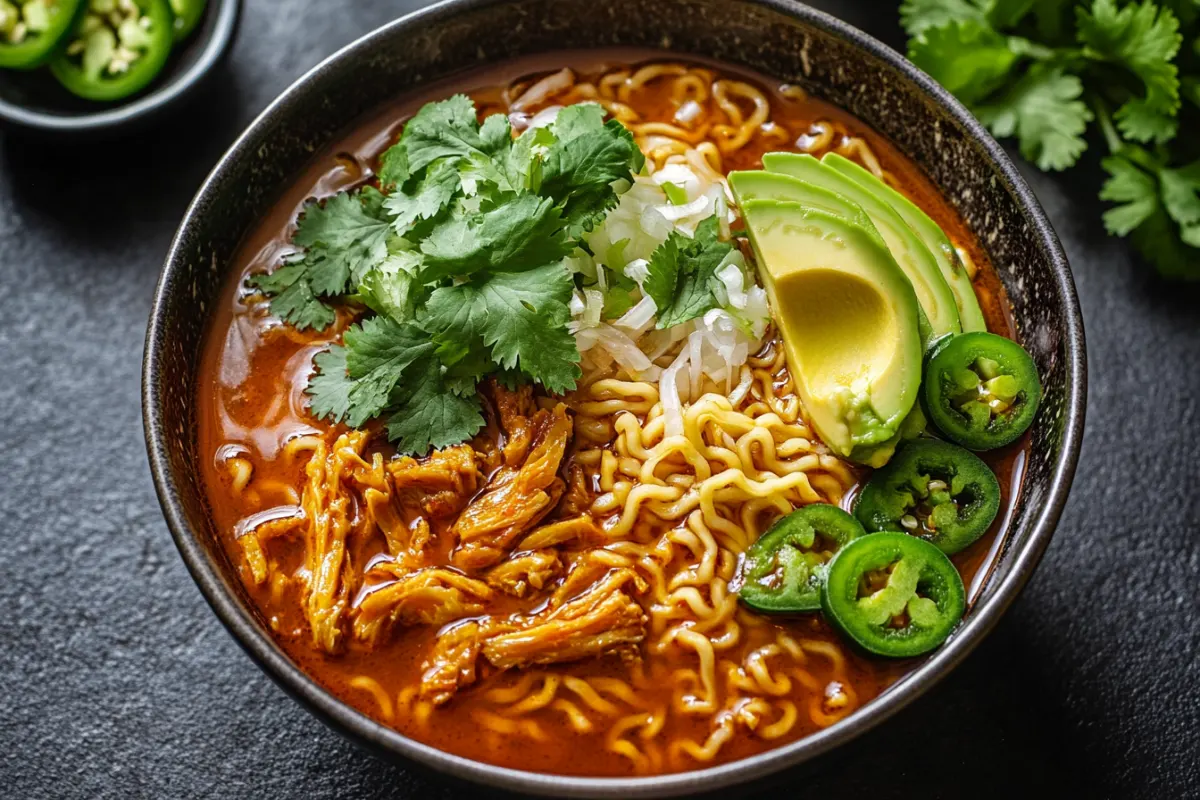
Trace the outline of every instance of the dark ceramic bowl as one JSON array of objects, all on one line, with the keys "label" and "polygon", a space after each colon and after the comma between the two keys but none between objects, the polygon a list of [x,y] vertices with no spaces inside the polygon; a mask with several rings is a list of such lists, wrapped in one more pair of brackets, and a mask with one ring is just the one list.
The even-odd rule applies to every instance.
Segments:
[{"label": "dark ceramic bowl", "polygon": [[[881,723],[941,679],[979,643],[1013,601],[1040,559],[1065,503],[1079,452],[1085,405],[1085,352],[1080,312],[1066,258],[1038,203],[1004,152],[956,100],[894,51],[834,18],[787,0],[489,0],[452,0],[394,22],[341,50],[295,83],[252,124],[212,172],[189,209],[171,248],[157,291],[146,343],[143,379],[144,424],[152,470],[167,521],[189,569],[216,613],[262,668],[327,724],[375,751],[473,781],[528,793],[630,798],[698,793],[756,779],[827,752]],[[1015,320],[1045,383],[1045,401],[1032,430],[1032,449],[1024,485],[1000,557],[958,633],[921,665],[851,717],[802,740],[744,760],[694,772],[645,778],[593,779],[552,776],[499,768],[436,750],[384,727],[337,700],[292,663],[260,623],[219,543],[199,477],[195,405],[197,366],[208,313],[228,275],[238,243],[313,156],[356,120],[422,83],[487,62],[543,51],[620,45],[655,47],[721,59],[795,83],[853,113],[890,139],[939,185],[983,243],[1008,291]]]},{"label": "dark ceramic bowl", "polygon": [[0,70],[0,123],[17,131],[60,134],[111,132],[148,121],[199,86],[228,50],[234,38],[241,9],[241,0],[208,0],[203,17],[187,39],[177,44],[162,71],[146,89],[131,98],[111,103],[99,103],[78,98],[63,88],[46,67],[31,71]]}]

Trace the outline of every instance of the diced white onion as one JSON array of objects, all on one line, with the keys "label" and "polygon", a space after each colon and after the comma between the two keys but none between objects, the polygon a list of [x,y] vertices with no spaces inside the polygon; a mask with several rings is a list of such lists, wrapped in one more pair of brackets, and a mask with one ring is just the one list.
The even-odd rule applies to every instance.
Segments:
[{"label": "diced white onion", "polygon": [[739,382],[735,388],[729,393],[729,400],[735,407],[745,398],[753,384],[753,372],[748,368],[743,366],[741,370],[741,377]]},{"label": "diced white onion", "polygon": [[551,125],[555,120],[563,107],[559,105],[552,105],[543,109],[533,116],[528,125],[529,128],[539,128]]},{"label": "diced white onion", "polygon": [[569,310],[572,317],[580,317],[584,313],[586,306],[585,300],[579,291],[574,291],[569,302]]},{"label": "diced white onion", "polygon": [[683,435],[684,429],[682,410],[682,403],[679,396],[678,387],[678,373],[686,366],[688,358],[688,348],[685,347],[671,364],[662,373],[660,380],[660,398],[663,408],[665,436]]},{"label": "diced white onion", "polygon": [[688,100],[676,111],[675,120],[682,124],[687,125],[694,121],[702,112],[702,108],[695,100]]},{"label": "diced white onion", "polygon": [[634,340],[611,325],[602,324],[594,329],[597,343],[611,354],[615,361],[635,376],[640,377],[658,376],[658,369],[642,351]]},{"label": "diced white onion", "polygon": [[656,185],[661,186],[665,183],[671,183],[684,190],[687,198],[691,200],[699,196],[704,188],[700,179],[693,171],[683,164],[679,163],[668,163],[653,174],[652,179]]},{"label": "diced white onion", "polygon": [[707,196],[701,196],[682,205],[665,204],[654,209],[666,219],[674,222],[690,217],[702,215],[706,217],[711,211],[711,199]]},{"label": "diced white onion", "polygon": [[613,323],[614,327],[626,329],[636,338],[645,333],[653,323],[655,318],[656,308],[654,300],[648,295],[643,297],[623,315]]},{"label": "diced white onion", "polygon": [[648,275],[648,260],[644,258],[638,258],[631,261],[625,265],[623,271],[625,276],[637,283],[640,287]]},{"label": "diced white onion", "polygon": [[602,292],[591,289],[584,290],[585,304],[585,308],[582,315],[582,322],[589,327],[593,327],[599,325],[601,321],[604,301],[604,296]]}]

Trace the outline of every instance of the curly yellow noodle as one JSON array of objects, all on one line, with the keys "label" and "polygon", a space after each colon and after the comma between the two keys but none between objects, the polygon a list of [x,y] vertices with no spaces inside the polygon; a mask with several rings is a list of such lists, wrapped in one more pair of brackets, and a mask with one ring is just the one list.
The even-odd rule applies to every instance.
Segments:
[{"label": "curly yellow noodle", "polygon": [[376,679],[363,675],[353,677],[349,682],[350,687],[356,689],[367,692],[372,695],[378,705],[381,717],[389,724],[393,723],[395,715],[392,699],[383,687]]}]

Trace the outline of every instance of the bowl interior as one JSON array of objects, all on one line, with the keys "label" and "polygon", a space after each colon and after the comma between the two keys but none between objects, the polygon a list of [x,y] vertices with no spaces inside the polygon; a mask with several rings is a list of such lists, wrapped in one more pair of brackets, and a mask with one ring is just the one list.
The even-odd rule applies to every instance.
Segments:
[{"label": "bowl interior", "polygon": [[152,110],[173,99],[197,81],[216,61],[232,40],[240,0],[208,0],[203,16],[188,38],[175,46],[163,70],[148,87],[134,97],[109,103],[101,103],[80,98],[67,91],[45,67],[30,71],[0,70],[0,118],[25,127],[40,127],[65,130],[106,125],[117,118],[129,119]]},{"label": "bowl interior", "polygon": [[[254,123],[205,183],[177,236],[162,278],[147,341],[144,386],[148,447],[165,513],[190,569],[219,616],[272,676],[330,723],[362,742],[465,777],[523,791],[612,796],[657,796],[712,789],[798,763],[858,734],[906,704],[968,652],[1007,607],[1040,557],[1065,499],[1081,437],[1084,388],[1082,334],[1074,291],[1063,254],[1033,197],[1001,150],[946,93],[881,44],[823,14],[784,0],[663,0],[649,5],[638,0],[454,0],[391,24],[350,46],[305,76]],[[891,140],[936,183],[978,236],[1008,290],[1015,322],[1046,383],[1044,405],[1034,426],[1025,483],[997,562],[959,633],[924,664],[859,713],[812,737],[740,762],[692,773],[649,779],[576,779],[532,775],[465,761],[404,738],[337,702],[290,663],[256,619],[210,523],[199,475],[193,398],[207,313],[225,279],[241,238],[310,159],[348,126],[414,87],[487,62],[547,51],[614,46],[655,47],[727,61],[794,83],[854,114]]]}]

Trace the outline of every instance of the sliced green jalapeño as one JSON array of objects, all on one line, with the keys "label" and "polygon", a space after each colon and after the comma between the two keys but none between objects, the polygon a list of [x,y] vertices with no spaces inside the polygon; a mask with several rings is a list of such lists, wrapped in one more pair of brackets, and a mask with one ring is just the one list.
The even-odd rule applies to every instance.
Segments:
[{"label": "sliced green jalape\u00f1o", "polygon": [[937,647],[948,637],[960,620],[965,609],[965,589],[960,575],[946,555],[926,541],[899,532],[879,532],[858,538],[841,549],[829,564],[827,578],[821,593],[822,608],[827,619],[846,636],[869,653],[885,657],[904,658],[924,654]]},{"label": "sliced green jalape\u00f1o", "polygon": [[837,551],[853,540],[866,534],[862,526],[855,518],[836,506],[824,504],[813,504],[798,509],[783,517],[768,529],[746,552],[741,574],[743,583],[738,595],[747,606],[758,611],[780,613],[816,611],[820,609],[820,590],[829,561]]},{"label": "sliced green jalape\u00f1o", "polygon": [[207,0],[169,0],[174,17],[174,37],[176,41],[182,41],[192,32],[203,15]]},{"label": "sliced green jalape\u00f1o", "polygon": [[87,10],[67,39],[68,44],[50,63],[51,71],[63,86],[77,96],[94,101],[116,101],[134,94],[146,87],[161,71],[170,53],[174,39],[174,18],[168,0],[89,0]]},{"label": "sliced green jalape\u00f1o", "polygon": [[867,531],[901,530],[927,540],[947,554],[953,554],[965,548],[984,534],[997,515],[1001,499],[999,482],[987,465],[973,453],[948,443],[930,439],[920,439],[905,444],[886,466],[876,471],[856,499],[853,513]]},{"label": "sliced green jalape\u00f1o", "polygon": [[43,64],[53,56],[59,44],[71,29],[84,0],[0,0],[0,67],[16,69],[33,69]]},{"label": "sliced green jalape\u00f1o", "polygon": [[1034,362],[1028,353],[1016,342],[991,333],[973,332],[954,336],[932,356],[929,362],[923,389],[927,412],[932,421],[947,438],[973,450],[990,450],[1011,443],[1028,429],[1036,413],[1041,397],[1041,386]]}]

